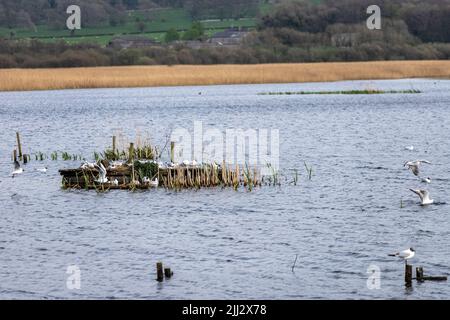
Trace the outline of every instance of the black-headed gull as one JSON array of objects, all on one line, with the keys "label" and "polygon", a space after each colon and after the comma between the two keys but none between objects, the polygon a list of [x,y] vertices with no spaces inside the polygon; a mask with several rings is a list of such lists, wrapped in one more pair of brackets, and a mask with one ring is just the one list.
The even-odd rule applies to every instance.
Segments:
[{"label": "black-headed gull", "polygon": [[158,187],[159,183],[158,178],[156,178],[153,180],[149,179],[148,177],[144,177],[142,181],[144,184],[148,184],[151,187]]},{"label": "black-headed gull", "polygon": [[389,254],[389,256],[393,256],[398,257],[402,259],[404,259],[405,263],[407,263],[407,261],[415,256],[415,250],[412,248],[408,248],[410,249],[403,250],[403,251],[392,254]]},{"label": "black-headed gull", "polygon": [[16,175],[23,173],[24,169],[20,166],[20,164],[16,159],[14,162],[14,171],[12,173],[12,177],[14,177]]},{"label": "black-headed gull", "polygon": [[96,180],[95,181],[99,183],[108,183],[108,178],[106,176],[107,172],[106,169],[102,163],[98,164],[100,165],[96,165],[99,171],[99,178]]},{"label": "black-headed gull", "polygon": [[429,183],[427,184],[431,183],[431,178],[429,177],[425,178],[422,178],[421,182],[422,181],[424,183]]},{"label": "black-headed gull", "polygon": [[92,163],[85,161],[84,161],[81,166],[81,169],[93,169],[97,166],[96,163]]},{"label": "black-headed gull", "polygon": [[405,162],[404,166],[411,170],[412,172],[415,176],[419,176],[419,168],[422,163],[430,164],[432,163],[426,160],[417,160],[415,161],[411,161]]},{"label": "black-headed gull", "polygon": [[415,193],[419,196],[421,201],[421,205],[428,205],[433,203],[435,201],[432,199],[430,199],[430,195],[428,191],[426,190],[422,190],[408,189],[411,191]]}]

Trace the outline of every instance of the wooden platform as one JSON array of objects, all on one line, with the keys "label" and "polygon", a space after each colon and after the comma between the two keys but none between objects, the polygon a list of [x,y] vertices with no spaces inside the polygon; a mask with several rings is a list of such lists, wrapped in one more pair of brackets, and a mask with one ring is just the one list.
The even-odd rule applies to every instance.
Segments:
[{"label": "wooden platform", "polygon": [[[156,177],[148,177],[151,179],[158,178],[159,186],[173,188],[180,188],[201,187],[225,185],[231,186],[242,181],[239,170],[234,172],[230,169],[223,170],[219,169],[214,170],[211,168],[189,167],[178,166],[174,168],[159,168]],[[108,183],[100,183],[96,182],[99,176],[99,169],[63,169],[58,171],[62,177],[62,188],[89,189],[110,189],[112,190],[117,189],[121,190],[130,189],[146,189],[155,188],[148,183],[145,184],[137,178],[138,174],[134,172],[135,182],[133,182],[133,168],[130,166],[125,166],[115,169],[107,169],[107,173]],[[117,184],[111,183],[117,179]]]}]

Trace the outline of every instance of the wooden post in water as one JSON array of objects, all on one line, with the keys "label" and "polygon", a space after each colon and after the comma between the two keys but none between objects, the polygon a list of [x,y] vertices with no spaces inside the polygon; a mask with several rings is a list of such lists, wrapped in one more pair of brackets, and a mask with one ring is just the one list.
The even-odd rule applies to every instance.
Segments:
[{"label": "wooden post in water", "polygon": [[173,274],[173,273],[170,268],[164,268],[164,273],[166,278],[171,278]]},{"label": "wooden post in water", "polygon": [[113,136],[112,139],[112,148],[113,154],[115,157],[116,151],[116,136]]},{"label": "wooden post in water", "polygon": [[17,151],[15,148],[13,151],[13,160],[14,162],[17,161]]},{"label": "wooden post in water", "polygon": [[129,163],[133,163],[134,157],[134,143],[130,143],[129,152]]},{"label": "wooden post in water", "polygon": [[172,141],[171,143],[170,156],[170,160],[173,164],[174,160],[174,154],[175,142]]},{"label": "wooden post in water", "polygon": [[19,160],[22,160],[22,148],[20,139],[20,135],[19,132],[16,132],[16,136],[18,149],[19,155]]},{"label": "wooden post in water", "polygon": [[157,270],[157,281],[162,282],[164,278],[163,266],[162,262],[157,262],[156,266]]},{"label": "wooden post in water", "polygon": [[411,286],[412,282],[412,265],[406,264],[405,265],[405,282],[407,286]]},{"label": "wooden post in water", "polygon": [[417,267],[416,270],[416,279],[418,282],[422,282],[424,281],[423,278],[423,267]]}]

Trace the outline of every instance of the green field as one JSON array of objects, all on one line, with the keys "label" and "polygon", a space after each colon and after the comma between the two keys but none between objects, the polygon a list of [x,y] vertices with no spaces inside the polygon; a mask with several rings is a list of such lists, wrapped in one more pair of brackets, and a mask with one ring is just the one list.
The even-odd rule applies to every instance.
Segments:
[{"label": "green field", "polygon": [[[69,43],[94,42],[104,46],[114,37],[118,35],[131,34],[146,36],[158,41],[164,41],[165,32],[173,27],[180,32],[187,30],[192,25],[193,21],[188,13],[185,9],[175,9],[169,8],[149,11],[131,11],[127,13],[127,17],[125,22],[116,26],[107,25],[95,27],[87,27],[80,30],[76,30],[72,37],[68,29],[55,30],[47,26],[37,26],[36,31],[28,29],[14,29],[0,28],[0,37],[10,38],[12,31],[15,39],[37,39],[48,42],[63,40]],[[226,20],[205,20],[201,21],[205,28],[205,32],[208,36],[231,27],[241,27],[254,28],[257,23],[257,18],[245,18],[237,20],[232,19]],[[145,25],[144,31],[140,32],[137,24],[142,21]],[[267,11],[268,9],[267,4],[262,10]]]}]

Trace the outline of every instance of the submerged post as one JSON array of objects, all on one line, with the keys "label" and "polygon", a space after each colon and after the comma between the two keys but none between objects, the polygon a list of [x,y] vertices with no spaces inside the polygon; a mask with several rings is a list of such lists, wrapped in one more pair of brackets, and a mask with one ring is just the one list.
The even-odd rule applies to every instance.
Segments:
[{"label": "submerged post", "polygon": [[156,266],[157,270],[157,281],[162,282],[164,278],[163,267],[163,266],[162,262],[157,262]]},{"label": "submerged post", "polygon": [[416,270],[416,279],[418,282],[422,282],[424,281],[423,276],[423,267],[417,267]]},{"label": "submerged post", "polygon": [[447,281],[447,276],[423,276],[423,280],[426,281],[424,280],[433,281]]},{"label": "submerged post", "polygon": [[171,143],[170,156],[170,160],[173,164],[174,160],[174,156],[175,142],[172,141]]},{"label": "submerged post", "polygon": [[17,160],[17,151],[15,148],[13,151],[13,161],[16,162]]},{"label": "submerged post", "polygon": [[166,278],[171,278],[173,274],[173,273],[170,268],[164,268],[164,273]]},{"label": "submerged post", "polygon": [[22,160],[22,149],[21,145],[20,136],[19,132],[16,132],[16,136],[18,149],[19,155],[19,159]]},{"label": "submerged post", "polygon": [[412,265],[405,264],[405,283],[407,286],[411,286],[412,282]]}]

